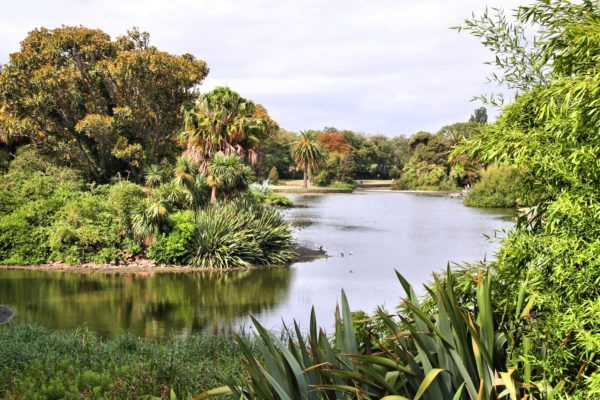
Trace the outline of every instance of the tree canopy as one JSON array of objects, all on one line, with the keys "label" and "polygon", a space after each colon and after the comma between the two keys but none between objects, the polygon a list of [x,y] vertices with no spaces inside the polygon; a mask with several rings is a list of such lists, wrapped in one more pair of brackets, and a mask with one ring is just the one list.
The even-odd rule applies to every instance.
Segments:
[{"label": "tree canopy", "polygon": [[254,163],[257,157],[255,150],[263,140],[272,135],[279,129],[277,123],[271,119],[264,107],[242,97],[234,91],[226,87],[217,87],[213,91],[200,95],[194,104],[187,104],[183,106],[184,112],[184,122],[182,136],[187,143],[186,153],[200,163],[201,168],[205,170],[211,158],[219,152],[225,155],[234,155],[245,157],[249,162]]},{"label": "tree canopy", "polygon": [[189,54],[178,56],[161,51],[149,44],[149,35],[135,29],[114,40],[101,30],[82,27],[64,26],[53,30],[42,28],[33,30],[22,42],[19,52],[11,54],[9,62],[0,70],[0,131],[4,142],[19,141],[30,142],[52,154],[62,162],[85,171],[89,179],[104,182],[118,172],[128,172],[137,175],[148,165],[173,154],[174,140],[180,127],[179,110],[182,103],[192,99],[195,86],[201,83],[209,71],[206,63]]}]

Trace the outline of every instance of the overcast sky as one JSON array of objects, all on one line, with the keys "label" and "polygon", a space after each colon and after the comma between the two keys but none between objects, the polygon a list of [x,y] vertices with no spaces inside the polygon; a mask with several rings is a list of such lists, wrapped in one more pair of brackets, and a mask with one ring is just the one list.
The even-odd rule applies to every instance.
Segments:
[{"label": "overcast sky", "polygon": [[160,49],[174,53],[191,53],[207,62],[211,71],[202,88],[206,90],[218,85],[225,85],[266,106],[272,117],[288,130],[318,129],[328,126],[359,131],[370,134],[409,135],[420,130],[436,131],[445,124],[467,120],[473,109],[481,105],[469,101],[472,97],[491,90],[484,82],[488,69],[482,64],[490,55],[474,38],[449,30],[471,14],[482,10],[486,4],[511,9],[520,2],[516,0],[375,0],[365,1],[345,0],[327,1],[305,0],[293,1],[271,0],[78,0],[33,0],[3,1],[0,22],[0,63],[7,63],[9,53],[17,51],[21,40],[35,27],[57,27],[61,25],[83,25],[103,30],[116,37],[134,25],[151,33],[151,42]]}]

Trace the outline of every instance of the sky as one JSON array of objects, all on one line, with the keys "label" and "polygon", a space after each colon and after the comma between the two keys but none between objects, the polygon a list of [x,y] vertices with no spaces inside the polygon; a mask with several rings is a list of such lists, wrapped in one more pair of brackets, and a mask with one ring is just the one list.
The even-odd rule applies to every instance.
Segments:
[{"label": "sky", "polygon": [[[92,0],[1,0],[0,29],[0,63],[6,63],[10,53],[18,51],[20,41],[35,27],[55,28],[64,25],[81,25],[104,30],[115,38],[134,26],[151,33],[151,43],[162,50],[177,54],[190,53],[208,63],[210,71],[200,90],[207,91],[217,86],[228,86],[244,96],[264,105],[275,120],[286,130],[320,129],[326,126],[357,131],[368,134],[409,135],[421,130],[435,132],[444,125],[467,120],[479,103],[470,101],[475,96],[494,90],[484,82],[490,68],[483,64],[491,56],[476,39],[450,29],[475,12],[481,12],[486,5],[513,9],[521,0],[372,0],[368,1],[348,0]],[[492,118],[498,112],[489,108],[488,112]]]}]

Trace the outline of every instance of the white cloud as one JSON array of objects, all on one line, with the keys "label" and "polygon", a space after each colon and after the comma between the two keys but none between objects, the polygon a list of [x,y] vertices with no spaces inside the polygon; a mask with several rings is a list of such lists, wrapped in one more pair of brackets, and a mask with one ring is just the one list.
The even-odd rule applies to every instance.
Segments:
[{"label": "white cloud", "polygon": [[[0,18],[0,62],[7,62],[9,52],[18,51],[19,41],[32,29],[39,26],[56,27],[62,24],[98,27],[115,36],[135,25],[150,32],[152,41],[159,48],[176,53],[189,52],[208,62],[211,72],[204,85],[205,89],[220,85],[227,85],[266,106],[283,127],[294,130],[335,126],[372,133],[409,134],[419,130],[435,130],[444,124],[465,120],[477,105],[469,102],[472,97],[488,90],[484,85],[486,70],[482,62],[489,56],[474,39],[449,30],[450,26],[458,24],[473,11],[484,7],[480,0],[426,0],[417,2],[406,0],[374,0],[369,2],[354,0],[295,0],[291,1],[269,0],[135,0],[25,1],[5,3]],[[513,8],[517,0],[491,0],[487,3]]]}]

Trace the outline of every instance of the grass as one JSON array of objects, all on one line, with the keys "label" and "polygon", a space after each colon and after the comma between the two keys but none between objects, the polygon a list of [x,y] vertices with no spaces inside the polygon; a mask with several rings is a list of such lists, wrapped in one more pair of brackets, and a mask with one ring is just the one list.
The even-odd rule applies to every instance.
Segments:
[{"label": "grass", "polygon": [[[322,187],[309,184],[308,188],[303,188],[303,179],[280,179],[276,185],[270,185],[271,189],[278,193],[351,193],[353,189],[342,188]],[[360,180],[361,184],[357,186],[360,188],[387,188],[391,186],[393,181],[391,179],[387,180],[383,179],[368,179],[366,180]]]},{"label": "grass", "polygon": [[303,187],[303,179],[291,180],[284,180],[280,179],[277,185],[270,185],[270,188],[276,193],[304,193],[308,194],[325,193],[351,193],[354,189],[346,188],[341,188],[323,187],[309,184],[307,188]]},{"label": "grass", "polygon": [[9,324],[0,328],[0,399],[121,399],[168,398],[172,389],[179,398],[225,384],[224,378],[238,380],[243,374],[241,366],[241,355],[233,336],[212,336],[200,334],[193,334],[184,338],[172,337],[162,341],[141,339],[130,333],[110,339],[102,338],[86,329],[65,332],[47,330],[36,326]]},{"label": "grass", "polygon": [[361,180],[360,179],[361,183],[358,187],[363,188],[380,188],[392,186],[393,180],[389,179],[390,180],[380,179],[376,179],[372,180]]}]

